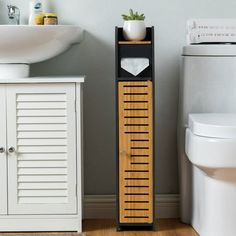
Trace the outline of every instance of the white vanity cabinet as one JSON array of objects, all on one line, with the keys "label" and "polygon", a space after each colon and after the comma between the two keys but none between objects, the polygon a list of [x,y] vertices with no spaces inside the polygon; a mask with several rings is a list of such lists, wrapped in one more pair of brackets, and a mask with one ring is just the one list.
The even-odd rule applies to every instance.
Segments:
[{"label": "white vanity cabinet", "polygon": [[0,80],[0,194],[0,231],[81,231],[82,217],[82,89],[83,77],[71,77],[67,78],[34,78],[4,81]]}]

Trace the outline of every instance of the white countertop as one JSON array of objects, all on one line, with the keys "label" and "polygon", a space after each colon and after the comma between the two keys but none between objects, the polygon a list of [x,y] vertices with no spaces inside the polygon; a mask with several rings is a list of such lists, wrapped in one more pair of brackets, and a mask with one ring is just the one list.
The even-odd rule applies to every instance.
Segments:
[{"label": "white countertop", "polygon": [[8,79],[0,79],[0,84],[4,84],[21,83],[84,83],[85,79],[85,76],[44,76],[42,77],[32,77],[26,78]]}]

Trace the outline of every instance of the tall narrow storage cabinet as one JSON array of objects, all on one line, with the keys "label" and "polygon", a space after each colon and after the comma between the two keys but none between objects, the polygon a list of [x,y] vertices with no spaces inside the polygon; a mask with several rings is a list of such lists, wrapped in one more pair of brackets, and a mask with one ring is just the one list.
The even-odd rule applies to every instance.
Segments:
[{"label": "tall narrow storage cabinet", "polygon": [[82,83],[85,79],[81,78],[37,78],[0,81],[0,95],[1,103],[0,110],[1,114],[0,125],[0,231],[81,231],[82,213],[82,105]]},{"label": "tall narrow storage cabinet", "polygon": [[[145,40],[136,42],[126,41],[123,37],[122,28],[116,28],[116,85],[117,107],[117,229],[122,230],[128,227],[148,227],[153,230],[155,226],[154,188],[155,184],[154,177],[154,146],[155,142],[154,137],[154,84],[155,80],[154,71],[154,28],[147,28],[147,35]],[[136,76],[126,70],[122,65],[122,61],[131,62],[135,59],[148,61],[149,65]]]}]

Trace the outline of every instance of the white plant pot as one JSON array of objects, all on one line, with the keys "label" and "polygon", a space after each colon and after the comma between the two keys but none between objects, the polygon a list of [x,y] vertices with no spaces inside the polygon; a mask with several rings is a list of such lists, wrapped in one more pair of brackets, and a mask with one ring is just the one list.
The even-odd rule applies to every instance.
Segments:
[{"label": "white plant pot", "polygon": [[135,41],[139,41],[145,39],[146,35],[146,29],[145,22],[142,20],[129,20],[124,22],[123,31],[123,35],[126,40]]}]

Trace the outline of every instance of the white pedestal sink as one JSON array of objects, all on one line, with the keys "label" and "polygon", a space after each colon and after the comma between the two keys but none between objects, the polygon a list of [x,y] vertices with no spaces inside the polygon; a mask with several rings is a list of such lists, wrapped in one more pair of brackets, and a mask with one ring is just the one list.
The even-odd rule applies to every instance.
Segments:
[{"label": "white pedestal sink", "polygon": [[21,78],[29,76],[29,68],[30,64],[43,61],[51,58],[56,56],[65,51],[73,44],[80,43],[83,39],[83,31],[80,27],[76,26],[68,25],[46,26],[39,26],[17,25],[0,25],[0,33],[1,37],[0,42],[0,79]]}]

